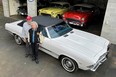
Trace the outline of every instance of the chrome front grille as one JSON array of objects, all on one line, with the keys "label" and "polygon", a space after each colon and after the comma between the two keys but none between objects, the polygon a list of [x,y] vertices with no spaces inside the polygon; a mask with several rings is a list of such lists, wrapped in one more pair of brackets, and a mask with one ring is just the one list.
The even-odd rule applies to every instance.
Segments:
[{"label": "chrome front grille", "polygon": [[100,56],[96,64],[94,64],[92,68],[89,70],[93,71],[97,71],[95,70],[106,60],[108,59],[106,57],[107,53],[104,53],[104,54]]},{"label": "chrome front grille", "polygon": [[65,19],[69,22],[76,22],[80,23],[80,20],[73,19],[69,18]]},{"label": "chrome front grille", "polygon": [[107,54],[108,53],[105,53],[99,57],[98,62],[105,58]]}]

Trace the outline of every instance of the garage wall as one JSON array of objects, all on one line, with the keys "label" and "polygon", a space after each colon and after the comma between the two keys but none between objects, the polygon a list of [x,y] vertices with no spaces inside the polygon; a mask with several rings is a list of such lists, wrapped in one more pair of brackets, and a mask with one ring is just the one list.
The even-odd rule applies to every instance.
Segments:
[{"label": "garage wall", "polygon": [[9,3],[10,15],[16,15],[17,13],[17,9],[19,5],[19,4],[18,0],[9,0]]},{"label": "garage wall", "polygon": [[27,0],[28,11],[28,15],[34,17],[32,16],[37,16],[37,0],[35,0],[31,1]]},{"label": "garage wall", "polygon": [[4,16],[9,17],[10,16],[9,11],[9,1],[7,0],[2,0],[3,6],[3,8]]},{"label": "garage wall", "polygon": [[2,5],[2,0],[0,0],[0,5]]},{"label": "garage wall", "polygon": [[109,0],[84,0],[84,2],[94,3],[95,4],[100,7],[100,8],[105,9],[107,5],[107,1]]},{"label": "garage wall", "polygon": [[114,44],[116,44],[116,0],[109,0],[108,3],[105,16],[102,30],[101,36],[102,36],[108,39],[109,40]]}]

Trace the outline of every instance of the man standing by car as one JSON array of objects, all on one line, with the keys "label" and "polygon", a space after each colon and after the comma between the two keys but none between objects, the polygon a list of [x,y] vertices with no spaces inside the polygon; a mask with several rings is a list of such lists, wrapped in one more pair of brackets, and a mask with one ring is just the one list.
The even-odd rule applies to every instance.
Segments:
[{"label": "man standing by car", "polygon": [[32,56],[33,54],[32,60],[33,60],[38,64],[39,63],[38,58],[38,49],[40,41],[39,35],[40,31],[38,31],[38,26],[36,22],[32,22],[31,24],[32,28],[29,30],[28,39],[29,37],[28,41],[31,45],[32,51]]},{"label": "man standing by car", "polygon": [[25,49],[26,53],[25,57],[29,57],[27,56],[31,55],[29,48],[28,37],[28,32],[30,28],[31,30],[31,26],[32,18],[31,16],[27,16],[26,21],[28,21],[24,23],[23,26],[22,33],[23,39],[26,44],[26,51]]}]

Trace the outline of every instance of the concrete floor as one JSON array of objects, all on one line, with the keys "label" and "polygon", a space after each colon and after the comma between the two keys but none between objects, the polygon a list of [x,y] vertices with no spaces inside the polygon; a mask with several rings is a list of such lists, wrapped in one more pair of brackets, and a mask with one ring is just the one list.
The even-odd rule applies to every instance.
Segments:
[{"label": "concrete floor", "polygon": [[110,50],[110,54],[108,60],[106,61],[98,68],[96,72],[87,71],[79,70],[77,72],[73,73],[69,73],[64,70],[61,66],[59,62],[59,61],[52,57],[42,52],[39,52],[39,56],[40,62],[41,63],[37,64],[34,62],[29,58],[25,58],[24,56],[25,52],[25,48],[24,45],[17,45],[14,40],[13,36],[10,35],[4,28],[4,24],[8,22],[16,21],[16,20],[9,18],[3,17],[1,14],[0,17],[0,77],[115,77],[116,69],[116,45],[111,45]]}]

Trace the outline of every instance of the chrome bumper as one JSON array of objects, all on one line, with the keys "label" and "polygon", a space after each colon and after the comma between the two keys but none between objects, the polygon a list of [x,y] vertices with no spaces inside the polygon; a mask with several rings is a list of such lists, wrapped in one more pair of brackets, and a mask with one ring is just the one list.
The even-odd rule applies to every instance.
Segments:
[{"label": "chrome bumper", "polygon": [[108,59],[106,57],[100,61],[93,66],[90,70],[94,72],[95,71],[96,71],[99,66],[105,61]]},{"label": "chrome bumper", "polygon": [[92,65],[94,66],[89,69],[94,72],[95,71],[96,71],[99,66],[108,59],[109,52],[109,48],[106,54],[105,52],[99,59],[96,64]]},{"label": "chrome bumper", "polygon": [[92,71],[96,71],[99,66],[108,59],[109,52],[110,46],[111,45],[108,45],[107,52],[108,53],[105,53],[101,56],[100,57],[96,64],[92,65],[94,66],[89,69]]},{"label": "chrome bumper", "polygon": [[69,22],[69,24],[70,24],[83,27],[84,25],[84,23],[79,23]]}]

